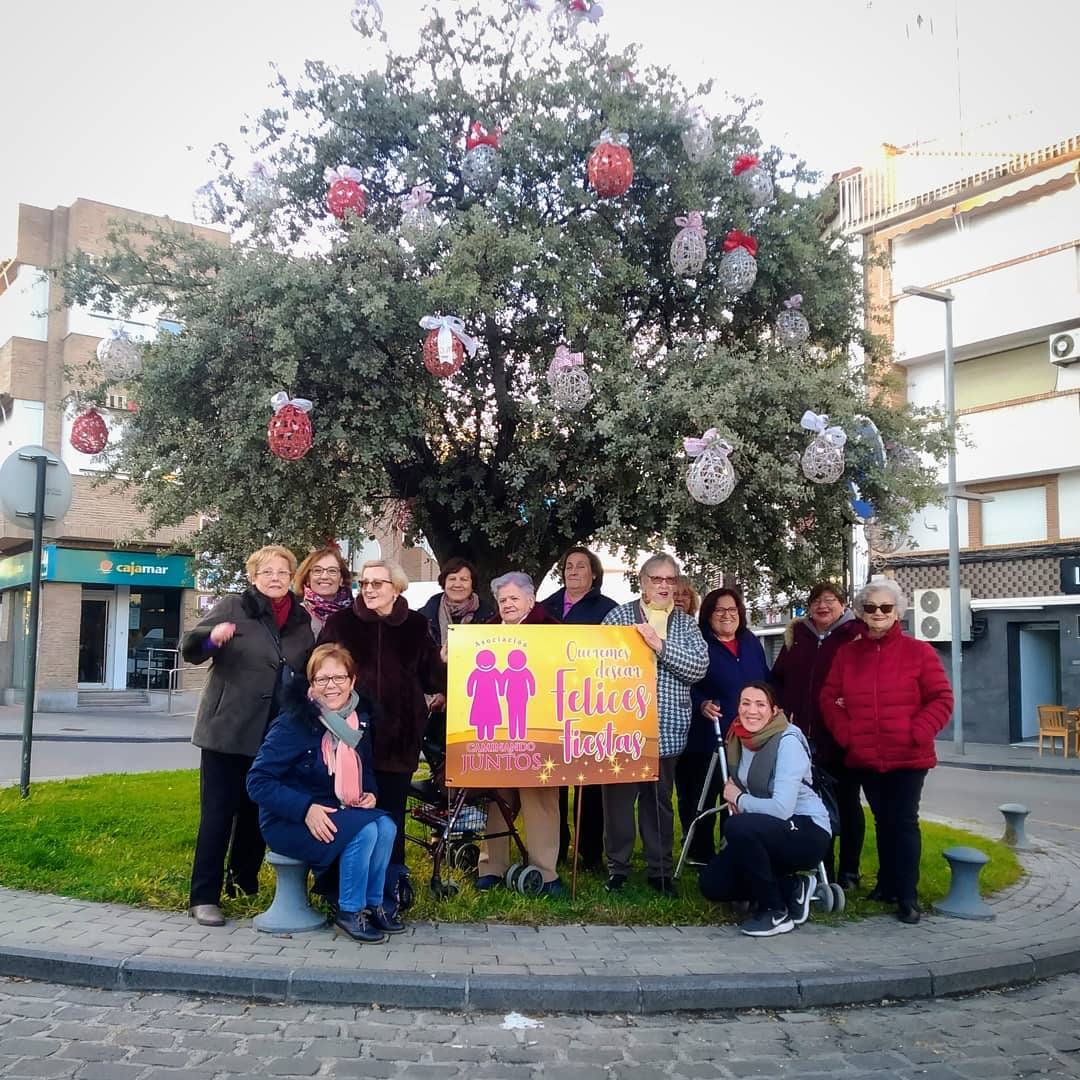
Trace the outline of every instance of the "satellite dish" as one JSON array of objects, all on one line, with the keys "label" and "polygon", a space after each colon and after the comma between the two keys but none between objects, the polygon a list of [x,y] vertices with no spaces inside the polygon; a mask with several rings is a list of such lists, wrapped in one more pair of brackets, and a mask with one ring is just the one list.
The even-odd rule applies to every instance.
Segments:
[{"label": "satellite dish", "polygon": [[70,473],[58,456],[39,446],[27,445],[12,452],[0,467],[0,509],[9,520],[23,527],[34,517],[37,467],[33,459],[44,455],[48,461],[46,470],[44,514],[45,521],[57,521],[63,518],[70,508],[72,500],[72,487]]}]

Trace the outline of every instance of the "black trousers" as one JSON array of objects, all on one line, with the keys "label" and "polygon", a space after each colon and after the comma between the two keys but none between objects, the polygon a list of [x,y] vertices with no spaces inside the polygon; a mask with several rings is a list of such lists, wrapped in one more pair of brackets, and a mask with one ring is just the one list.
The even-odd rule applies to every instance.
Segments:
[{"label": "black trousers", "polygon": [[376,804],[378,808],[385,810],[391,815],[397,827],[397,831],[390,859],[391,863],[405,865],[405,814],[408,793],[412,777],[410,773],[375,770],[378,792]]},{"label": "black trousers", "polygon": [[916,903],[921,853],[921,835],[918,816],[921,794],[927,769],[897,769],[882,773],[865,770],[860,772],[860,781],[874,816],[879,859],[878,889],[886,896],[895,896],[902,903],[912,904]]},{"label": "black trousers", "polygon": [[[826,770],[835,780],[835,791],[840,822],[839,835],[830,847],[827,863],[833,876],[847,874],[858,876],[865,835],[865,818],[861,801],[861,771],[851,769],[840,763],[825,765]],[[839,863],[835,862],[836,848],[839,848]]]},{"label": "black trousers", "polygon": [[[581,801],[581,821],[578,842],[579,867],[588,869],[601,867],[603,863],[603,851],[604,827],[602,789],[601,785],[586,785],[578,790]],[[569,810],[568,787],[561,787],[559,796],[560,816],[560,833],[559,862],[567,862],[571,852],[571,826]]]},{"label": "black trousers", "polygon": [[[675,773],[676,793],[679,817],[684,839],[694,818],[713,752],[685,750],[677,759]],[[712,815],[698,824],[687,856],[692,860],[706,865],[716,853],[715,844],[715,827],[717,815]],[[723,790],[723,772],[718,762],[713,775],[705,804],[706,808],[715,807]]]},{"label": "black trousers", "polygon": [[785,910],[788,902],[779,881],[797,871],[813,869],[823,858],[829,843],[829,833],[814,823],[811,818],[801,815],[785,820],[759,813],[742,813],[729,816],[724,826],[725,846],[700,873],[699,882],[703,896],[714,901],[754,900],[761,910]]},{"label": "black trousers", "polygon": [[248,797],[245,784],[248,771],[254,759],[247,756],[202,749],[200,764],[200,821],[194,856],[189,901],[191,905],[220,903],[227,856],[229,876],[244,893],[255,894],[258,889],[258,876],[265,851],[265,844],[258,826],[258,808]]}]

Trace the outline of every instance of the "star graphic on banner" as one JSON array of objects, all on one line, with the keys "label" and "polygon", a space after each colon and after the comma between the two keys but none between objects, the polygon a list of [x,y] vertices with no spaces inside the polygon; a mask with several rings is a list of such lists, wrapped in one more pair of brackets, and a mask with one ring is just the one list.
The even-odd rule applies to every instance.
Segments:
[{"label": "star graphic on banner", "polygon": [[614,764],[616,760],[616,754],[613,752],[607,756],[607,760],[609,764]]},{"label": "star graphic on banner", "polygon": [[623,770],[623,766],[622,766],[616,761],[612,757],[612,763],[610,771],[615,776],[619,776]]},{"label": "star graphic on banner", "polygon": [[543,768],[549,772],[553,771],[556,763],[550,755],[549,755],[548,759],[543,763]]},{"label": "star graphic on banner", "polygon": [[544,784],[549,783],[551,776],[550,772],[544,769],[541,769],[538,775],[540,782]]},{"label": "star graphic on banner", "polygon": [[576,779],[578,784],[584,783],[587,775],[583,772],[579,772]]}]

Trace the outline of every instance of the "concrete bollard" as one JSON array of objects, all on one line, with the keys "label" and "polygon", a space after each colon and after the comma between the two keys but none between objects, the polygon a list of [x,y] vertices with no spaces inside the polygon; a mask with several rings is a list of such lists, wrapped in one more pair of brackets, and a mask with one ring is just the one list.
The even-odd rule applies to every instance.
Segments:
[{"label": "concrete bollard", "polygon": [[1030,812],[1028,808],[1021,804],[1010,803],[999,806],[999,811],[1003,814],[1005,821],[1005,831],[1001,839],[1003,843],[1019,851],[1032,851],[1036,849],[1026,836],[1026,818]]},{"label": "concrete bollard", "polygon": [[943,900],[933,905],[933,910],[940,914],[966,919],[990,920],[995,917],[993,911],[982,899],[979,893],[978,880],[982,868],[989,860],[989,856],[979,850],[968,847],[954,847],[943,852],[943,856],[949,864],[951,875],[950,893]]},{"label": "concrete bollard", "polygon": [[269,850],[265,860],[274,867],[276,878],[275,893],[271,906],[253,919],[253,926],[261,932],[281,934],[297,933],[322,928],[326,923],[325,917],[310,907],[307,898],[307,884],[308,868],[306,863]]}]

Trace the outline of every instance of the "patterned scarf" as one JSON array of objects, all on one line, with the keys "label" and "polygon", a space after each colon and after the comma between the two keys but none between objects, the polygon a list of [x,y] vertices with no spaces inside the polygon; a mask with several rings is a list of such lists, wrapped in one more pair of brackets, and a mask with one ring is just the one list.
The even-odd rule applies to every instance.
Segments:
[{"label": "patterned scarf", "polygon": [[448,640],[448,628],[451,623],[471,623],[480,603],[478,595],[474,592],[465,600],[459,604],[453,604],[444,591],[439,607],[440,640],[445,645]]},{"label": "patterned scarf", "polygon": [[737,716],[728,730],[726,750],[730,773],[734,777],[737,773],[743,748],[756,752],[772,738],[783,733],[790,725],[785,715],[779,711],[760,731],[750,734]]},{"label": "patterned scarf", "polygon": [[350,606],[353,600],[351,589],[347,584],[343,584],[335,595],[331,597],[318,596],[312,589],[310,585],[306,585],[304,589],[304,606],[322,622],[326,621],[331,615]]}]

